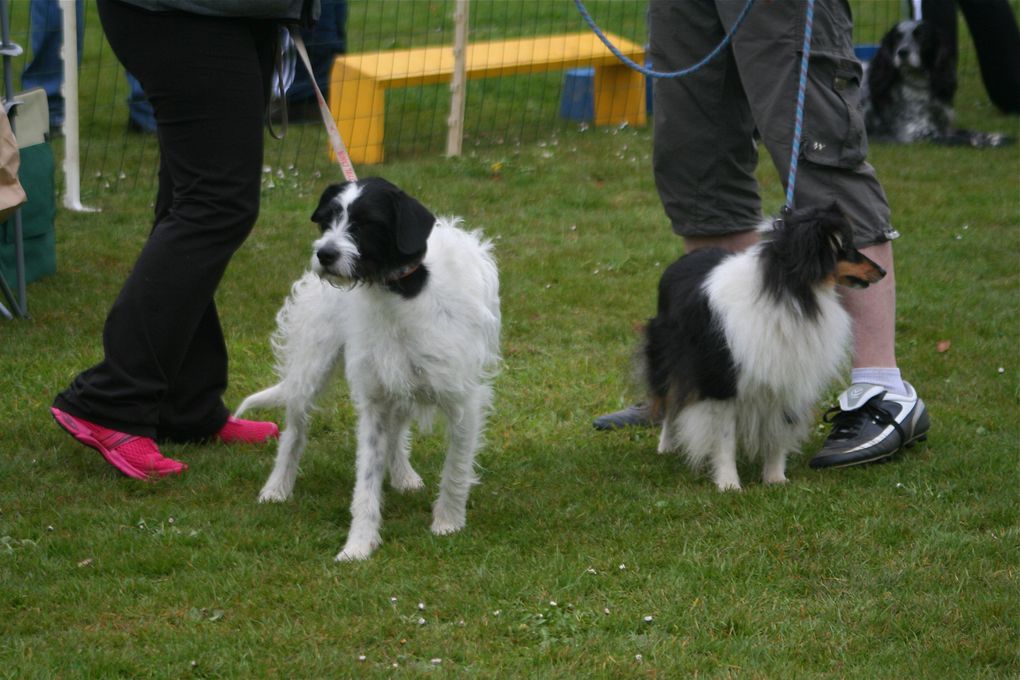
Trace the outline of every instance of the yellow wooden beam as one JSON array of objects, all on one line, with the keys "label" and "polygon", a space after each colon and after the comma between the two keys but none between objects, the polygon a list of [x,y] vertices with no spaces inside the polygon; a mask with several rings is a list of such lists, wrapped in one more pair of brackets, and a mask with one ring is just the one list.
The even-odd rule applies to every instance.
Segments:
[{"label": "yellow wooden beam", "polygon": [[[646,121],[644,77],[622,64],[593,33],[578,33],[475,43],[468,46],[466,53],[466,74],[469,79],[526,74],[580,67],[595,67],[595,125],[623,124],[643,125]],[[419,48],[344,55],[336,57],[330,76],[329,104],[353,162],[374,164],[383,161],[385,90],[392,87],[406,87],[447,82],[452,78],[454,58],[451,46],[433,46]],[[638,44],[608,33],[607,37],[623,54],[642,64],[645,50]]]}]

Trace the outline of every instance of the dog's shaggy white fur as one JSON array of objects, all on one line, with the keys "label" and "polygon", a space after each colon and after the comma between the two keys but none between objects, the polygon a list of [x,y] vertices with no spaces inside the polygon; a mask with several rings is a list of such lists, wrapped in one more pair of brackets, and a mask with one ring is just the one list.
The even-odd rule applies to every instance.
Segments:
[{"label": "dog's shaggy white fur", "polygon": [[[475,482],[474,461],[492,395],[490,382],[499,362],[500,309],[497,270],[490,243],[478,233],[459,229],[459,219],[439,218],[430,230],[425,257],[395,271],[385,248],[401,241],[401,252],[413,251],[398,225],[384,223],[407,218],[399,204],[406,199],[431,217],[417,202],[381,180],[344,185],[325,194],[316,214],[324,235],[314,244],[313,268],[298,280],[278,315],[273,345],[278,361],[279,384],[247,397],[238,409],[285,406],[286,420],[273,470],[259,496],[260,502],[281,501],[291,497],[314,403],[342,356],[351,398],[358,414],[356,481],[351,505],[352,525],[337,561],[365,559],[380,545],[382,482],[387,470],[392,487],[405,492],[423,488],[422,480],[409,463],[409,443],[412,420],[426,420],[435,409],[445,415],[449,443],[430,529],[436,534],[449,534],[465,527],[468,492]],[[425,278],[409,291],[400,289],[398,279],[411,276]],[[399,205],[395,213],[378,210],[392,199]],[[361,276],[371,269],[375,280]]]}]

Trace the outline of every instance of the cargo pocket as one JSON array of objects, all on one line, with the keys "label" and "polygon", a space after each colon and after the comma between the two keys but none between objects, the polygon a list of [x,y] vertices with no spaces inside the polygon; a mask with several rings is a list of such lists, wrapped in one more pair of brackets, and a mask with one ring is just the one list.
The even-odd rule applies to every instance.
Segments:
[{"label": "cargo pocket", "polygon": [[859,62],[842,56],[823,52],[813,52],[810,57],[802,146],[802,158],[818,165],[850,169],[858,167],[866,158],[868,149],[863,114],[860,105],[860,92],[863,75],[863,70]]}]

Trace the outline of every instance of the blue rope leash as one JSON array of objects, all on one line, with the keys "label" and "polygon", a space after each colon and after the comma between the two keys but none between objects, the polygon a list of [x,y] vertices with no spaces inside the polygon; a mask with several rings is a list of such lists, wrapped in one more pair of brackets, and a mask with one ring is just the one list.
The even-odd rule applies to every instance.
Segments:
[{"label": "blue rope leash", "polygon": [[631,68],[648,77],[657,78],[675,78],[684,77],[693,73],[701,68],[712,60],[727,47],[754,4],[754,0],[748,0],[737,19],[720,44],[699,62],[689,67],[673,72],[658,72],[636,63],[623,54],[616,46],[612,44],[592,18],[581,0],[574,0],[576,6],[585,21],[596,35],[617,58]]},{"label": "blue rope leash", "polygon": [[[793,210],[797,171],[803,128],[806,89],[813,27],[814,0],[807,0],[804,35],[795,115],[794,132],[791,148],[791,157],[787,185],[786,204],[783,209],[785,213]],[[648,77],[659,78],[677,78],[686,76],[696,71],[712,60],[728,45],[748,14],[755,0],[748,0],[737,19],[720,44],[703,59],[692,66],[673,72],[658,72],[638,64],[624,55],[616,46],[611,43],[592,18],[581,0],[574,0],[576,6],[585,21],[596,35],[617,58],[631,68]]]},{"label": "blue rope leash", "polygon": [[786,202],[785,211],[792,211],[794,207],[794,195],[804,116],[805,98],[812,33],[814,6],[814,0],[807,0],[804,36],[798,88],[793,141],[792,141],[790,165],[787,184]]}]

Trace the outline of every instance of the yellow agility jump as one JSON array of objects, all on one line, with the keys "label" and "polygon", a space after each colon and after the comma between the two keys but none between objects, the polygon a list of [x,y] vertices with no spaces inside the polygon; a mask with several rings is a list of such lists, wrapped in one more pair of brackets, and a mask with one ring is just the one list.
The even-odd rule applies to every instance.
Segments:
[{"label": "yellow agility jump", "polygon": [[[620,62],[593,33],[577,33],[468,44],[466,51],[466,74],[468,79],[526,74],[580,67],[594,67],[594,125],[622,124],[645,125],[646,117],[644,77]],[[453,48],[449,46],[429,47],[345,55],[336,57],[331,71],[329,95],[330,109],[354,163],[375,164],[384,160],[385,91],[389,88],[450,82],[454,68]],[[645,48],[618,36],[607,33],[607,38],[632,60],[643,64]]]}]

